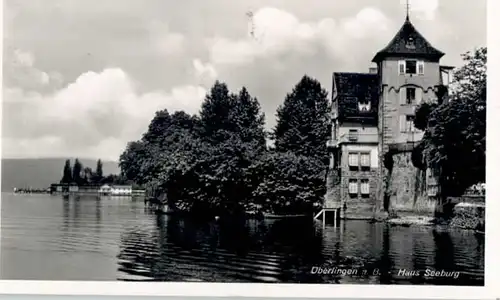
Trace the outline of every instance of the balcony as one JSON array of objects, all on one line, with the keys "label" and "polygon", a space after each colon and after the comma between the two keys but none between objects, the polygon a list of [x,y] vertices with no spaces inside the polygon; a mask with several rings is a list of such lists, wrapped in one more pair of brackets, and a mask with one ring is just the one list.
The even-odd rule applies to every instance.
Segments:
[{"label": "balcony", "polygon": [[359,144],[368,143],[378,143],[378,134],[355,133],[352,132],[348,133],[346,133],[342,135],[336,140],[328,140],[326,144],[328,149],[332,149],[338,147],[340,144],[345,143],[361,143]]},{"label": "balcony", "polygon": [[342,143],[378,143],[378,134],[359,133],[349,132],[351,133],[347,133],[340,136],[337,143],[339,144]]}]

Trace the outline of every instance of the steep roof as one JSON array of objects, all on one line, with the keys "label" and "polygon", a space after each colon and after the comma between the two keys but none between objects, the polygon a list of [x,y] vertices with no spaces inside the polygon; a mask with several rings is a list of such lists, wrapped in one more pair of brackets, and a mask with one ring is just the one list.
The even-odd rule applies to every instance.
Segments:
[{"label": "steep roof", "polygon": [[[333,74],[334,80],[334,87],[336,94],[336,99],[333,100],[338,102],[338,118],[342,121],[349,121],[366,123],[371,124],[377,124],[378,116],[379,88],[379,78],[377,74],[365,73],[356,73],[336,72]],[[369,108],[365,111],[360,109],[360,106]]]},{"label": "steep roof", "polygon": [[438,60],[444,55],[444,53],[433,47],[416,29],[407,16],[403,25],[387,46],[376,54],[372,61],[374,62],[378,62],[389,56],[400,56],[421,57]]}]

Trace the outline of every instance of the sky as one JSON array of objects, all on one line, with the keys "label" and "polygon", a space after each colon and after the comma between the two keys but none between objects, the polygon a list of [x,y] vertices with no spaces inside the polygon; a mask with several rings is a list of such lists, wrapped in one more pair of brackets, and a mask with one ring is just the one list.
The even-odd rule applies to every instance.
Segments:
[{"label": "sky", "polygon": [[[198,113],[206,92],[216,80],[224,81],[234,93],[245,85],[253,96],[257,97],[266,115],[266,126],[271,129],[275,123],[275,110],[304,74],[318,79],[331,95],[332,72],[367,72],[375,53],[385,47],[403,24],[406,13],[405,1],[399,0],[248,0],[244,1],[220,0],[4,0],[2,156],[10,158],[61,157],[79,157],[117,160],[129,141],[140,139],[157,110],[166,109],[170,111],[183,110],[191,114]],[[446,53],[440,63],[460,67],[462,53],[486,45],[486,0],[410,0],[410,20],[434,47]]]}]

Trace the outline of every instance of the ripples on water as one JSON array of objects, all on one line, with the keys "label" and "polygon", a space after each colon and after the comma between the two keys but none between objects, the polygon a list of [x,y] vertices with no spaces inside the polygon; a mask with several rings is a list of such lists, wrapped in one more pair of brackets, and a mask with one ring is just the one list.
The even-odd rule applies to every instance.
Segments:
[{"label": "ripples on water", "polygon": [[[2,194],[1,242],[1,260],[0,275],[2,279],[67,280],[140,280],[173,281],[261,282],[354,283],[484,285],[484,238],[467,231],[441,231],[430,228],[416,228],[391,227],[382,223],[371,224],[363,221],[346,221],[339,227],[327,226],[323,229],[310,219],[247,221],[240,224],[202,223],[187,219],[153,214],[145,210],[142,199],[85,197],[65,199],[57,196]],[[311,267],[316,266],[345,268],[353,266],[371,271],[377,267],[382,273],[378,276],[344,276],[311,274]],[[427,268],[461,272],[459,278],[427,278],[422,276],[404,277],[397,274],[400,269],[423,270]]]}]

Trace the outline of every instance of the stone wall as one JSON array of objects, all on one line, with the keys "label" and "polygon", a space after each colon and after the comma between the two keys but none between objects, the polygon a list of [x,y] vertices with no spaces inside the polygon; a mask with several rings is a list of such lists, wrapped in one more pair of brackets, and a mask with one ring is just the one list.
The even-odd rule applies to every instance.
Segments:
[{"label": "stone wall", "polygon": [[431,197],[428,197],[426,188],[427,180],[426,172],[413,166],[411,159],[411,151],[404,151],[392,154],[393,164],[387,175],[388,184],[386,192],[389,197],[389,211],[393,211],[397,213],[409,213],[421,215],[433,215],[436,209],[436,205],[437,201]]},{"label": "stone wall", "polygon": [[326,186],[326,193],[325,197],[324,208],[335,208],[340,207],[341,203],[340,194],[340,171],[337,169],[330,168],[327,175]]},{"label": "stone wall", "polygon": [[[366,170],[362,169],[355,170],[351,170],[348,165],[348,161],[347,157],[348,151],[346,150],[340,161],[340,165],[336,168],[330,168],[327,178],[326,183],[327,192],[324,201],[324,208],[333,208],[342,207],[341,217],[351,219],[369,219],[373,218],[374,212],[378,198],[377,194],[379,186],[379,173],[378,168],[372,167]],[[353,179],[358,180],[358,191],[357,195],[349,195],[349,181]],[[360,182],[365,179],[369,180],[369,195],[361,195]]]},{"label": "stone wall", "polygon": [[[341,217],[347,219],[369,219],[373,218],[376,205],[377,193],[379,178],[378,165],[379,167],[378,156],[378,145],[344,145],[342,149],[340,160],[340,171],[339,194],[342,208]],[[365,169],[360,166],[355,169],[351,169],[349,165],[349,153],[356,153],[357,151],[370,153],[370,167]],[[357,180],[358,186],[358,192],[355,196],[349,193],[349,180]],[[361,180],[369,180],[369,194],[365,195],[361,194]]]},{"label": "stone wall", "polygon": [[[340,192],[340,196],[342,203],[342,210],[341,217],[348,219],[369,219],[373,218],[376,205],[378,182],[378,169],[372,169],[365,171],[350,171],[349,168],[343,168],[341,172]],[[358,195],[350,195],[348,186],[351,179],[355,179],[359,182],[363,179],[369,179],[369,195],[362,195],[358,185]]]}]

